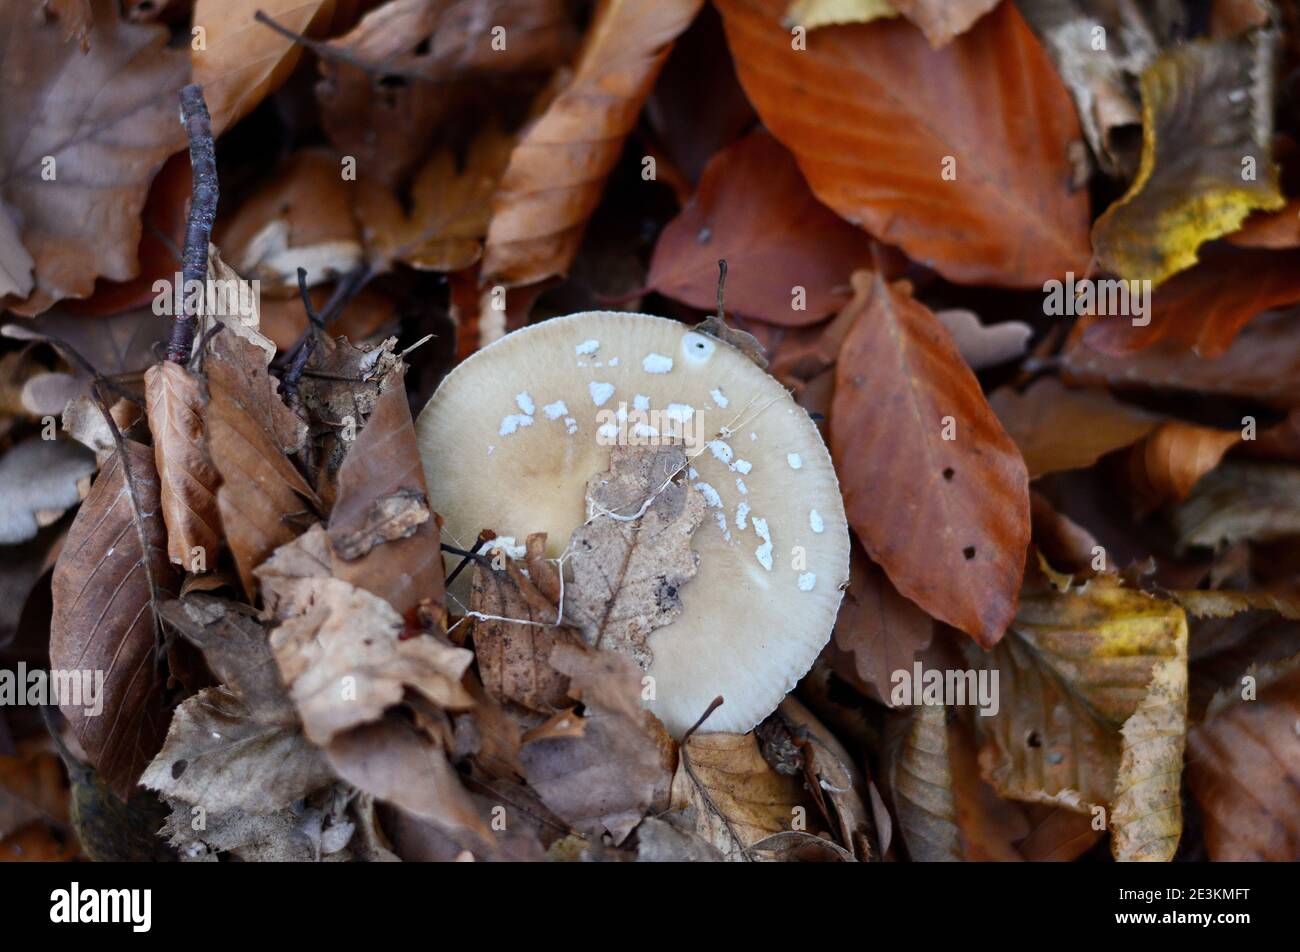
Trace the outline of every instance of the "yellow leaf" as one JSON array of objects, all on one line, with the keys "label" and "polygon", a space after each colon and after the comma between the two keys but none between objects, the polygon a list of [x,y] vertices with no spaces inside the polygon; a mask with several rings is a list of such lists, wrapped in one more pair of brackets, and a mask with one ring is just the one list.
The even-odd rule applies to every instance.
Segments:
[{"label": "yellow leaf", "polygon": [[1266,84],[1255,77],[1269,74],[1274,40],[1270,34],[1256,32],[1229,39],[1191,43],[1166,52],[1142,73],[1143,147],[1139,170],[1129,191],[1096,221],[1092,234],[1095,256],[1103,268],[1126,279],[1145,279],[1156,284],[1196,263],[1198,247],[1205,242],[1237,230],[1248,215],[1256,209],[1275,210],[1285,205],[1270,152],[1272,97]]}]

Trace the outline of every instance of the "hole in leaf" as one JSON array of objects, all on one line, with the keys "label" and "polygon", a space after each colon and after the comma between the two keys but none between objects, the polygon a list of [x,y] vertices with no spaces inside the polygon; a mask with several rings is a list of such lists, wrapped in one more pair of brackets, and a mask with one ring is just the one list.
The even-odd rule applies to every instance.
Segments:
[{"label": "hole in leaf", "polygon": [[963,555],[968,560],[973,559],[976,553],[976,548],[973,546],[967,546],[963,551]]},{"label": "hole in leaf", "polygon": [[950,467],[943,469],[943,476],[945,480],[951,481],[954,475],[954,470]]},{"label": "hole in leaf", "polygon": [[182,759],[175,762],[172,767],[172,773],[173,779],[179,778],[187,768],[188,764],[188,760]]},{"label": "hole in leaf", "polygon": [[1039,748],[1042,744],[1041,737],[1037,731],[1030,731],[1026,738],[1026,746],[1033,748]]}]

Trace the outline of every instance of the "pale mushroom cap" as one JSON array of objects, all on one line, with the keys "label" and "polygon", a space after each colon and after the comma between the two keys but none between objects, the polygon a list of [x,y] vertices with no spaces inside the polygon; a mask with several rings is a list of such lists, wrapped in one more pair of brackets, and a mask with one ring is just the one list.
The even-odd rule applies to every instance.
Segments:
[{"label": "pale mushroom cap", "polygon": [[[815,425],[778,382],[736,349],[675,321],[641,314],[588,311],[539,323],[510,334],[462,362],[443,382],[415,424],[433,508],[444,518],[443,541],[470,548],[481,529],[489,528],[522,544],[530,532],[548,533],[548,555],[558,557],[586,517],[585,490],[590,477],[609,469],[610,446],[598,443],[599,411],[635,410],[638,402],[667,415],[649,421],[667,431],[675,419],[689,419],[687,430],[715,443],[690,447],[690,479],[711,504],[691,543],[700,558],[698,574],[680,589],[683,614],[649,636],[655,697],[646,704],[676,737],[689,728],[717,695],[726,698],[704,730],[746,732],[773,710],[809,668],[829,638],[849,570],[849,541],[842,500],[830,456]],[[465,590],[458,581],[451,593],[464,607]]]}]

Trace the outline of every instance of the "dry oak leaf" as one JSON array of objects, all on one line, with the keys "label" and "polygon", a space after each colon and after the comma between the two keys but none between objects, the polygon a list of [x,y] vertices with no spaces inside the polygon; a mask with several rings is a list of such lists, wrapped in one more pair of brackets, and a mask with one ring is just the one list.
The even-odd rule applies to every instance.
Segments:
[{"label": "dry oak leaf", "polygon": [[[1071,189],[1070,146],[1081,134],[1068,95],[1042,49],[1011,3],[1004,3],[943,50],[934,51],[911,24],[896,20],[818,30],[807,36],[807,49],[793,49],[791,34],[779,23],[784,0],[718,0],[743,87],[770,131],[792,150],[814,194],[843,217],[953,281],[1029,288],[1069,271],[1083,271],[1089,259],[1087,195]],[[955,180],[941,177],[955,161]]]},{"label": "dry oak leaf", "polygon": [[[60,705],[88,759],[120,799],[126,800],[145,766],[161,746],[168,727],[163,695],[165,678],[157,654],[157,626],[154,613],[157,600],[170,593],[175,582],[165,551],[165,528],[160,513],[160,489],[150,449],[127,440],[127,470],[116,453],[103,468],[75,518],[54,569],[52,584],[53,605],[50,634],[50,664],[54,670],[103,672],[102,696],[90,706]],[[89,714],[101,702],[102,710]]]},{"label": "dry oak leaf", "polygon": [[1241,682],[1222,691],[1211,704],[1205,721],[1188,735],[1188,774],[1191,791],[1200,806],[1204,820],[1206,845],[1212,861],[1300,861],[1300,799],[1295,792],[1300,783],[1300,749],[1295,740],[1300,717],[1300,656],[1260,669],[1250,669],[1257,693],[1245,700]]},{"label": "dry oak leaf", "polygon": [[443,572],[439,529],[428,508],[427,491],[402,371],[388,373],[368,418],[338,470],[338,488],[327,529],[332,550],[347,565],[333,574],[385,599],[405,619],[424,601],[439,615],[444,605]]},{"label": "dry oak leaf", "polygon": [[1226,353],[1246,325],[1264,312],[1300,302],[1300,251],[1251,250],[1218,244],[1207,247],[1196,266],[1171,278],[1152,295],[1147,323],[1139,325],[1124,319],[1088,321],[1083,338],[1090,347],[1109,354],[1126,355],[1164,341],[1177,342],[1203,357],[1216,358]]},{"label": "dry oak leaf", "polygon": [[161,487],[162,514],[167,528],[169,558],[174,563],[196,573],[205,572],[210,562],[214,568],[222,536],[217,494],[220,476],[208,456],[204,438],[205,395],[200,381],[180,364],[164,361],[149,368],[145,374],[145,393],[149,427],[154,439],[154,456]]},{"label": "dry oak leaf", "polygon": [[1078,390],[1066,388],[1057,378],[1046,377],[1036,381],[1021,394],[1005,386],[990,395],[989,403],[1001,423],[1022,453],[1031,479],[1057,471],[1089,467],[1108,452],[1135,444],[1161,424],[1158,417],[1122,403],[1103,390]]},{"label": "dry oak leaf", "polygon": [[226,333],[216,335],[206,360],[209,400],[205,419],[209,457],[223,479],[216,495],[220,518],[246,594],[251,598],[256,590],[254,570],[279,547],[295,538],[299,532],[291,520],[320,505],[315,493],[287,456],[302,449],[307,427],[283,402],[278,392],[278,384],[267,371],[264,351],[234,334]]},{"label": "dry oak leaf", "polygon": [[402,640],[404,621],[384,599],[335,578],[313,580],[301,614],[285,621],[271,633],[271,646],[281,673],[302,718],[305,735],[314,743],[324,746],[340,733],[379,719],[387,708],[399,704],[408,688],[443,709],[466,710],[475,705],[460,681],[473,659],[472,653],[425,634]]},{"label": "dry oak leaf", "polygon": [[691,547],[692,536],[704,518],[704,495],[680,475],[686,470],[686,456],[682,445],[665,444],[645,446],[616,446],[611,449],[609,471],[592,476],[585,491],[590,520],[573,531],[568,548],[573,580],[565,594],[565,620],[579,628],[588,644],[626,654],[642,668],[648,668],[653,657],[647,641],[653,631],[670,623],[683,611],[678,590],[695,576],[700,558]]},{"label": "dry oak leaf", "polygon": [[568,271],[589,218],[599,201],[606,177],[615,164],[674,41],[694,19],[704,0],[610,0],[599,7],[569,82],[529,128],[515,148],[498,190],[484,251],[482,270],[484,283],[529,284]]},{"label": "dry oak leaf", "polygon": [[963,630],[986,648],[996,643],[1014,615],[1030,533],[1028,475],[1020,453],[988,405],[977,380],[962,359],[947,331],[927,308],[912,298],[905,285],[887,285],[880,277],[859,271],[854,277],[856,318],[839,352],[832,412],[831,445],[843,488],[849,522],[872,560],[883,568],[898,591],[934,617]]},{"label": "dry oak leaf", "polygon": [[883,571],[864,554],[860,546],[854,542],[851,551],[849,584],[835,624],[833,636],[836,648],[851,655],[855,673],[881,702],[891,705],[892,672],[910,668],[918,653],[930,644],[934,629],[933,620],[912,602],[899,594]]},{"label": "dry oak leaf", "polygon": [[261,11],[287,29],[300,34],[310,34],[328,25],[335,8],[335,0],[196,0],[192,22],[205,31],[203,48],[192,48],[191,56],[193,81],[203,86],[212,121],[213,133],[217,135],[252,111],[257,104],[286,81],[298,62],[302,49],[295,41],[256,21],[255,14]]},{"label": "dry oak leaf", "polygon": [[273,813],[329,784],[334,778],[321,752],[306,741],[298,728],[261,723],[237,695],[222,687],[212,687],[185,700],[175,711],[165,744],[142,777],[140,783],[171,800],[181,800],[215,814],[235,809],[254,814]]},{"label": "dry oak leaf", "polygon": [[1182,831],[1180,792],[1187,705],[1187,621],[1182,607],[1121,586],[1113,576],[1098,576],[1085,583],[1062,590],[1053,585],[1032,584],[1021,597],[1020,610],[1010,632],[991,654],[972,659],[978,667],[998,672],[1000,707],[996,714],[978,718],[982,742],[980,762],[984,776],[1003,797],[1064,806],[1085,814],[1098,805],[1108,808],[1114,858],[1170,860]]},{"label": "dry oak leaf", "polygon": [[678,767],[672,783],[672,810],[689,810],[694,820],[694,832],[721,853],[728,862],[763,860],[752,847],[773,835],[792,830],[799,808],[808,809],[801,779],[775,771],[762,756],[755,733],[744,734],[724,733],[692,734],[680,748]]},{"label": "dry oak leaf", "polygon": [[1194,41],[1167,51],[1142,73],[1143,147],[1139,170],[1128,192],[1097,219],[1092,232],[1094,253],[1101,267],[1124,278],[1148,280],[1156,284],[1196,263],[1200,244],[1237,230],[1254,209],[1277,209],[1284,205],[1270,148],[1273,108],[1271,75],[1276,37],[1263,31],[1231,39]]},{"label": "dry oak leaf", "polygon": [[514,137],[490,125],[472,141],[462,167],[458,167],[452,150],[444,148],[435,153],[418,172],[412,185],[409,216],[393,193],[363,177],[357,199],[357,215],[361,220],[373,267],[383,272],[399,261],[419,270],[454,272],[474,265],[480,258],[491,215],[492,198],[514,145]]},{"label": "dry oak leaf", "polygon": [[[713,308],[717,294],[719,257],[728,260],[726,303],[730,311],[789,327],[815,323],[848,302],[848,276],[871,261],[870,238],[835,215],[811,194],[791,154],[766,131],[757,131],[715,155],[705,168],[698,189],[681,213],[664,227],[656,246],[646,281],[647,288],[706,311]],[[792,287],[803,289],[796,299]]]},{"label": "dry oak leaf", "polygon": [[536,740],[526,745],[520,755],[528,782],[549,808],[584,835],[598,837],[607,832],[618,846],[647,813],[663,811],[668,804],[673,762],[673,742],[659,720],[641,707],[642,672],[625,657],[606,651],[593,651],[577,645],[559,644],[552,650],[551,665],[570,679],[571,693],[580,697],[587,711],[581,735]]},{"label": "dry oak leaf", "polygon": [[[113,0],[93,0],[95,43],[89,54],[66,42],[61,28],[55,23],[39,23],[31,4],[7,3],[0,10],[0,74],[8,92],[0,125],[0,249],[6,246],[4,219],[9,216],[35,266],[35,289],[23,302],[9,302],[10,310],[30,316],[65,298],[90,296],[98,276],[121,282],[137,275],[142,212],[152,179],[169,155],[184,147],[184,132],[176,117],[179,91],[186,81],[185,55],[166,48],[167,32],[160,27],[121,23]],[[9,293],[22,294],[24,257],[10,246],[0,260],[0,268],[11,275]]]}]

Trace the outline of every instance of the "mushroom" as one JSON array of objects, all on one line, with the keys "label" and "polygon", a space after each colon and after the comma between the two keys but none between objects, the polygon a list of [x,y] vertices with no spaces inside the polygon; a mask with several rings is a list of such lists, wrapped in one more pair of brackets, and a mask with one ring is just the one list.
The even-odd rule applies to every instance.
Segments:
[{"label": "mushroom", "polygon": [[[849,540],[842,500],[830,456],[813,421],[780,384],[736,348],[673,320],[635,313],[585,311],[516,330],[473,355],[448,375],[416,421],[432,508],[444,518],[443,538],[459,548],[471,548],[483,528],[520,541],[533,532],[547,533],[547,557],[559,558],[575,529],[587,522],[587,481],[610,468],[611,443],[621,436],[681,437],[688,461],[684,475],[703,495],[708,510],[690,542],[699,559],[697,575],[680,588],[681,614],[649,635],[654,696],[645,702],[676,738],[689,729],[719,694],[726,701],[708,720],[705,730],[746,732],[769,714],[804,675],[829,639],[849,569]],[[450,593],[464,602],[466,592],[453,586]]]}]

